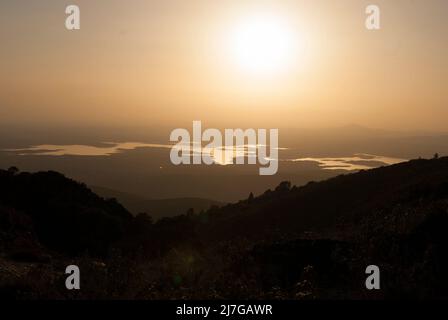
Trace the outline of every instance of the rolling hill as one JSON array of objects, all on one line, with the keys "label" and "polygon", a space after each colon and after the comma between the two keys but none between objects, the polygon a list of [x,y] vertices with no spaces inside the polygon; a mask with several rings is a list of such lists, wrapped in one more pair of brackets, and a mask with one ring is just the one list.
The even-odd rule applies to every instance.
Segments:
[{"label": "rolling hill", "polygon": [[198,213],[206,210],[213,206],[224,206],[223,202],[206,199],[190,197],[180,198],[156,199],[152,199],[137,195],[97,186],[90,186],[91,189],[97,194],[105,198],[115,198],[131,212],[135,215],[142,212],[148,213],[155,221],[165,217],[171,217],[185,214],[190,209],[192,209]]}]

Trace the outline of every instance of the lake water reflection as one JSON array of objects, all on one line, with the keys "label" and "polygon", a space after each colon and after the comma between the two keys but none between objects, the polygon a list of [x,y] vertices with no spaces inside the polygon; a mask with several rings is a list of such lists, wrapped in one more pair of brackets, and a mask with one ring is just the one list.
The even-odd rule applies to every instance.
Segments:
[{"label": "lake water reflection", "polygon": [[[40,156],[108,156],[140,148],[155,148],[170,149],[174,146],[170,144],[160,144],[133,142],[106,142],[95,146],[93,145],[58,145],[44,144],[18,149],[8,149],[3,151],[13,152],[23,156],[29,155]],[[286,159],[280,159],[280,161],[295,162],[316,162],[318,166],[324,170],[344,170],[348,171],[368,169],[405,162],[407,159],[398,158],[360,153],[351,156],[341,157],[310,157]],[[232,159],[226,159],[222,160],[215,157],[215,162],[219,164],[227,164],[232,163]],[[205,152],[205,148],[201,149],[196,147],[192,147],[189,153]],[[246,146],[234,147],[234,154],[239,148],[243,148],[245,156],[249,154]],[[217,150],[213,150],[211,154],[215,154]],[[285,151],[288,148],[278,148]]]}]

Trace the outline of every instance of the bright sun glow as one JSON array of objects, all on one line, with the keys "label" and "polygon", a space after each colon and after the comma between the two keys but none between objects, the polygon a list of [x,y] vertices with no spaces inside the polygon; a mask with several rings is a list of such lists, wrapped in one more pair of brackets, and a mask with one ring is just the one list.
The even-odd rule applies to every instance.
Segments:
[{"label": "bright sun glow", "polygon": [[240,67],[248,71],[256,73],[266,73],[279,72],[284,70],[291,65],[295,55],[295,41],[292,28],[284,20],[279,17],[268,15],[259,14],[244,19],[235,27],[231,36],[231,48],[233,56]]}]

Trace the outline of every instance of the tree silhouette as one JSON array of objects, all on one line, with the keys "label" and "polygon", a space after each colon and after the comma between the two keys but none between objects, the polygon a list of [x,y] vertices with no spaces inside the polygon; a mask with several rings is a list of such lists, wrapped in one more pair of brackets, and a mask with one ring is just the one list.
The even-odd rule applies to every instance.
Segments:
[{"label": "tree silhouette", "polygon": [[19,171],[19,169],[17,167],[13,166],[12,166],[7,170],[8,172],[9,173],[13,175],[16,175]]},{"label": "tree silhouette", "polygon": [[280,183],[275,189],[276,192],[288,192],[291,188],[291,182],[287,181],[284,181]]},{"label": "tree silhouette", "polygon": [[186,214],[188,217],[192,217],[194,214],[194,209],[193,208],[189,208],[186,213]]}]

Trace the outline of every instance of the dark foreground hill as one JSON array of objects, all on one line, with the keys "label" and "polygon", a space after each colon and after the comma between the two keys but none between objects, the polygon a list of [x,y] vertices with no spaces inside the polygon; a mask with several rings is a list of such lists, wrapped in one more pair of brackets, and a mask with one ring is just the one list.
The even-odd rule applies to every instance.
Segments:
[{"label": "dark foreground hill", "polygon": [[[215,207],[196,215],[191,211],[187,214],[154,222],[147,214],[133,216],[117,202],[98,197],[85,186],[54,172],[19,173],[14,168],[0,173],[0,295],[19,298],[129,298],[133,299],[214,298],[337,299],[444,298],[448,296],[448,232],[448,158],[419,160],[338,177],[321,182],[311,182],[301,187],[291,186],[287,181],[257,197],[250,196],[245,200],[221,208]],[[63,272],[68,264],[78,264],[82,273],[82,290],[74,292],[65,289]],[[365,268],[372,264],[381,267],[381,291],[368,291],[365,287]]]}]

